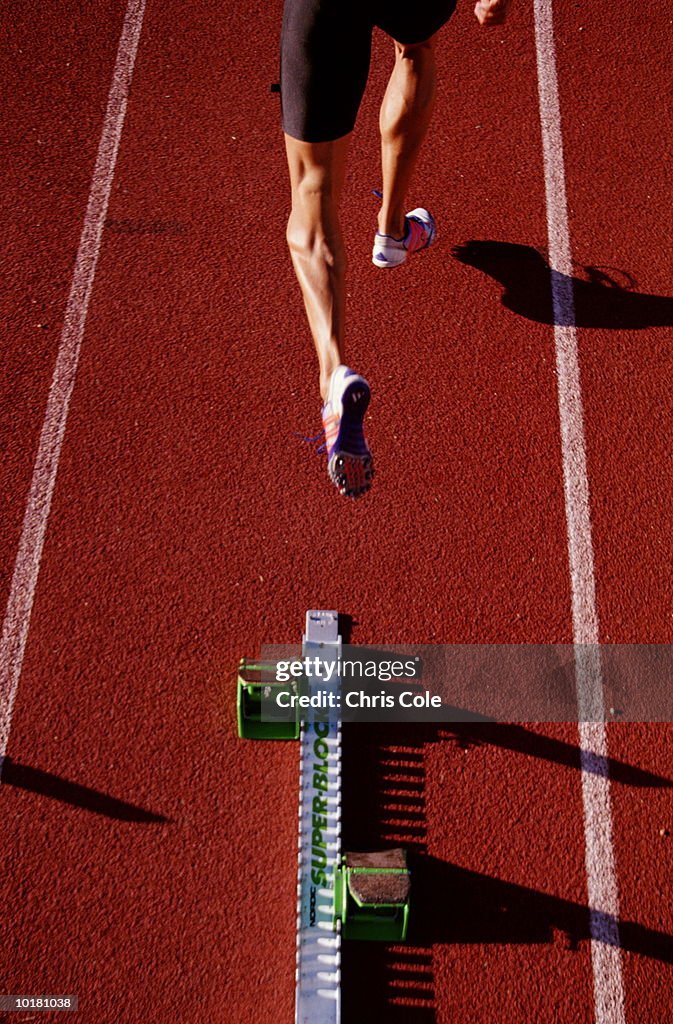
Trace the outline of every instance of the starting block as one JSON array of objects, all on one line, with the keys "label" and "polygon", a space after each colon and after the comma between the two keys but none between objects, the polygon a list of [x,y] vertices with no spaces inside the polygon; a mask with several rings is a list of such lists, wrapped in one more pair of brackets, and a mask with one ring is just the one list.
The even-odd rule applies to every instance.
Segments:
[{"label": "starting block", "polygon": [[[237,715],[239,736],[251,739],[290,739],[299,741],[299,812],[297,886],[297,922],[295,1024],[341,1024],[341,939],[346,938],[399,943],[405,940],[408,926],[410,881],[404,849],[366,853],[341,852],[341,723],[339,719],[323,720],[312,713],[301,715],[295,707],[287,710],[287,717],[270,720],[261,711],[277,704],[278,694],[312,693],[316,681],[303,676],[285,683],[275,681],[275,663],[241,659],[237,679]],[[342,640],[338,633],[337,611],[308,611],[302,654],[340,665]],[[338,671],[331,684],[338,693]]]},{"label": "starting block", "polygon": [[406,938],[409,914],[410,875],[407,866],[405,851],[401,848],[368,853],[344,853],[335,873],[335,918],[340,919],[343,939],[358,939],[391,942],[403,942]]},{"label": "starting block", "polygon": [[[251,739],[265,739],[298,740],[300,735],[300,724],[296,711],[288,709],[287,717],[276,720],[262,720],[262,702],[273,695],[282,692],[297,693],[297,679],[290,682],[278,682],[271,680],[276,667],[273,662],[255,662],[244,657],[240,659],[237,681],[237,720],[239,737]],[[265,681],[267,675],[271,681]]]}]

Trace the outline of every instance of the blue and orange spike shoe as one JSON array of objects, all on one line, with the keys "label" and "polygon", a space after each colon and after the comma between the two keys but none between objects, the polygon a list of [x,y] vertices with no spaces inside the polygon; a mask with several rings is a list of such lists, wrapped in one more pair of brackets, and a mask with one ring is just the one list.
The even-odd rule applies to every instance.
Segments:
[{"label": "blue and orange spike shoe", "polygon": [[407,255],[424,249],[432,245],[436,238],[436,225],[433,216],[425,208],[418,208],[409,212],[405,218],[405,235],[400,239],[376,232],[372,256],[372,261],[374,265],[385,268],[390,268],[398,266],[405,262]]},{"label": "blue and orange spike shoe", "polygon": [[346,366],[340,364],[331,376],[327,402],[323,409],[322,416],[328,461],[328,474],[341,495],[358,499],[370,489],[374,472],[372,456],[364,437],[363,421],[370,399],[370,389],[366,380]]}]

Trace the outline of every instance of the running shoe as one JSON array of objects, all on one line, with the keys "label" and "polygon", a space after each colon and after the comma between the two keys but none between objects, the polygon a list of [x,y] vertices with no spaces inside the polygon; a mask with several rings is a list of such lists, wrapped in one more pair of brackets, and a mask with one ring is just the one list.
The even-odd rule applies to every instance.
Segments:
[{"label": "running shoe", "polygon": [[372,258],[374,265],[386,268],[390,268],[398,266],[405,262],[408,254],[419,251],[432,245],[436,238],[436,225],[433,217],[425,208],[418,208],[409,212],[405,218],[406,231],[404,236],[399,239],[377,232],[375,236]]},{"label": "running shoe", "polygon": [[370,399],[370,389],[366,380],[345,365],[339,365],[331,376],[327,402],[323,408],[322,415],[328,462],[328,473],[332,481],[342,495],[354,498],[360,497],[370,489],[374,473],[372,456],[364,437],[363,421]]}]

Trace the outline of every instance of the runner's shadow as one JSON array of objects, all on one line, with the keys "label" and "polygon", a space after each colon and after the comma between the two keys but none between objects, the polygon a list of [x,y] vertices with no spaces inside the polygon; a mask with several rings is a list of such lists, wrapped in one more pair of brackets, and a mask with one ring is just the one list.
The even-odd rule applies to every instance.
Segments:
[{"label": "runner's shadow", "polygon": [[141,823],[170,823],[170,819],[137,806],[42,770],[17,763],[6,757],[2,767],[2,783],[33,792],[104,816],[122,821]]},{"label": "runner's shadow", "polygon": [[[504,307],[521,316],[540,323],[584,327],[630,330],[673,325],[673,297],[635,292],[636,282],[628,273],[614,269],[589,266],[580,268],[587,278],[576,276],[571,278],[552,270],[544,256],[531,246],[490,240],[472,240],[454,248],[451,253],[459,262],[476,268],[489,275],[505,289],[500,300]],[[557,291],[567,295],[571,284],[574,297],[574,316],[571,309],[554,317],[552,302],[552,282],[554,278],[561,286]],[[622,276],[625,283],[620,285],[614,275]]]}]

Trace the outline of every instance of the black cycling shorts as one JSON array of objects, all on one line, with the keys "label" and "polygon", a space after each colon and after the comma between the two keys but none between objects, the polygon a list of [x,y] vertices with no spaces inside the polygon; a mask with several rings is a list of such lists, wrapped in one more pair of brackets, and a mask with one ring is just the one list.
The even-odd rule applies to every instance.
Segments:
[{"label": "black cycling shorts", "polygon": [[352,132],[369,72],[372,28],[377,25],[400,44],[422,43],[436,32],[449,20],[456,6],[456,0],[285,0],[281,42],[281,98],[284,131],[293,138],[309,142],[331,141]]}]

